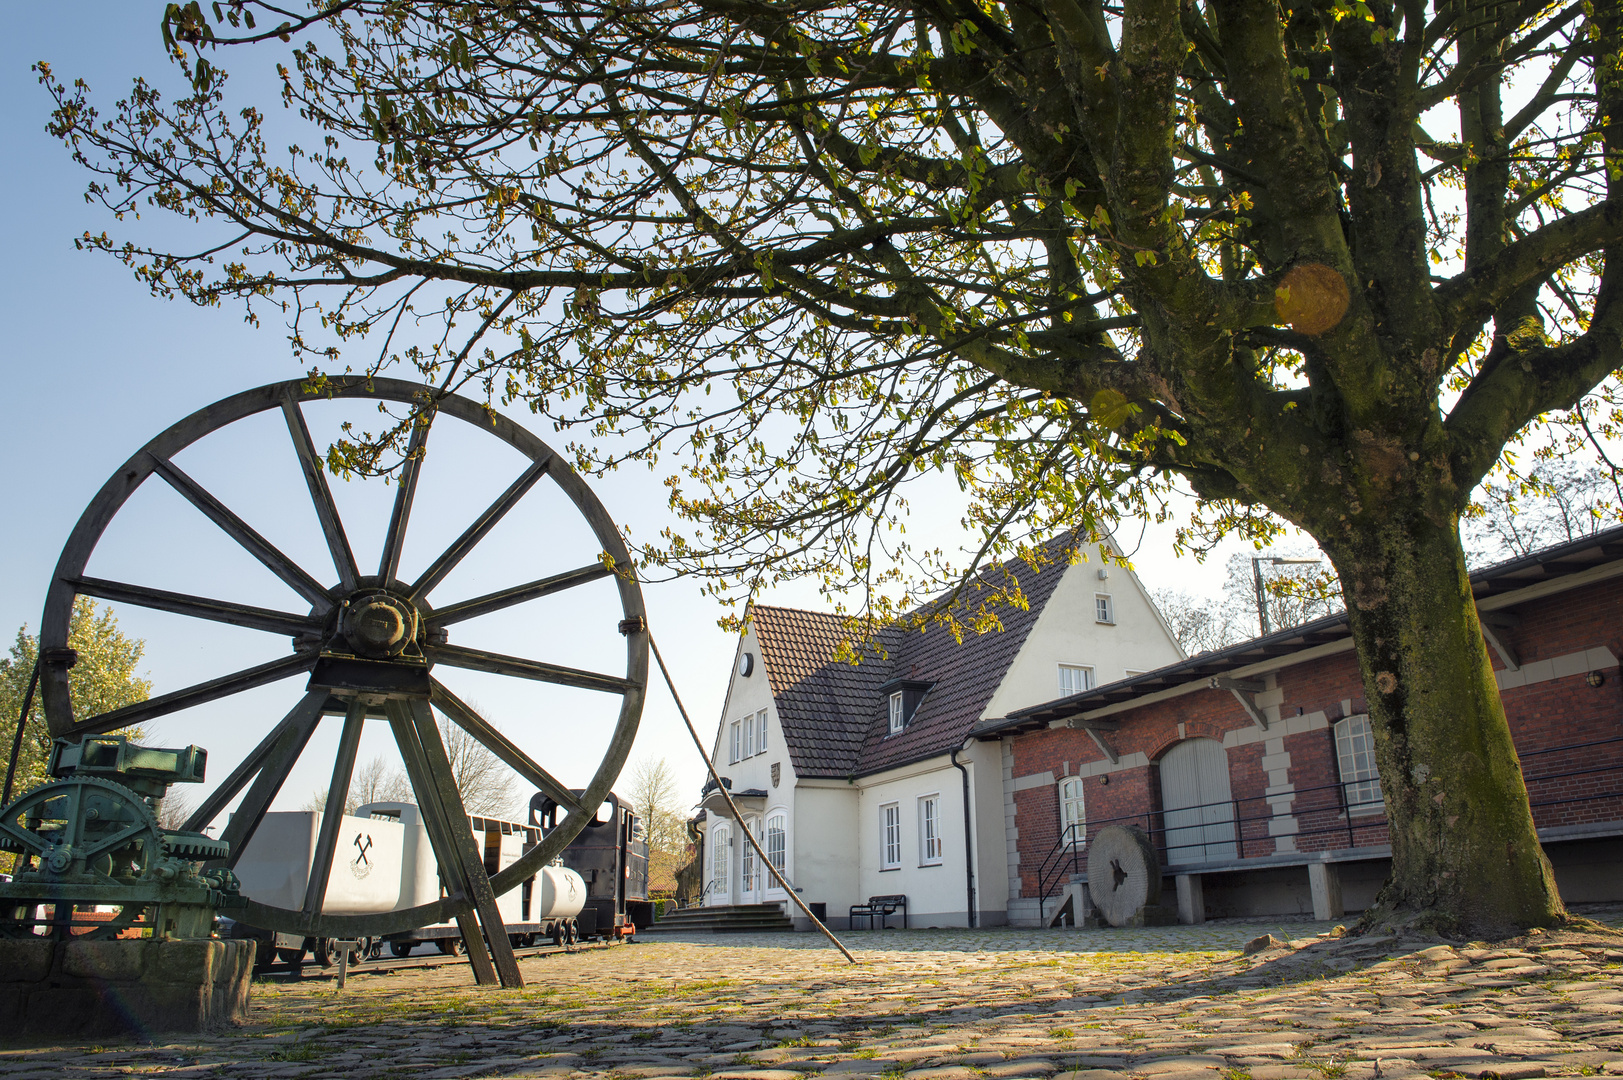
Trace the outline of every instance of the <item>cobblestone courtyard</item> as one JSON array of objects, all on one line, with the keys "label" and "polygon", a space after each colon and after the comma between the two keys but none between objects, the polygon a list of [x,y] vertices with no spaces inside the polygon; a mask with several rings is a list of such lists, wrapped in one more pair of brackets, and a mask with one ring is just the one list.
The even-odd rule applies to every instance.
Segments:
[{"label": "cobblestone courtyard", "polygon": [[[476,990],[465,964],[353,978],[341,994],[329,976],[256,981],[251,1023],[216,1035],[80,1047],[14,1047],[0,1050],[0,1078],[67,1077],[437,1078],[470,1077],[632,1080],[667,1077],[749,1080],[879,1077],[889,1080],[1125,1080],[1386,1080],[1419,1074],[1521,1077],[1623,1073],[1623,937],[1563,932],[1490,948],[1408,940],[1320,937],[1330,926],[1304,922],[1236,922],[1130,931],[896,931],[845,935],[862,964],[853,967],[815,934],[673,938],[524,960],[525,990]],[[1243,943],[1269,931],[1287,942],[1247,957]]]}]

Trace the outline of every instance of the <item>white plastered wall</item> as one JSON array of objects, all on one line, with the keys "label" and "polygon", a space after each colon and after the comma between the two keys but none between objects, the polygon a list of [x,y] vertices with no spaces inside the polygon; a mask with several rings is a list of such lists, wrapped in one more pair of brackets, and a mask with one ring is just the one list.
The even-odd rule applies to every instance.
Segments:
[{"label": "white plastered wall", "polygon": [[[784,874],[793,882],[796,876],[798,843],[796,835],[795,774],[781,730],[759,647],[751,628],[741,636],[735,655],[725,706],[711,752],[718,774],[732,781],[731,791],[735,793],[757,788],[767,792],[764,810],[759,816],[745,811],[747,820],[759,819],[761,845],[766,846],[765,819],[780,811],[787,817],[787,835]],[[734,825],[727,897],[707,896],[707,904],[742,903],[742,858],[746,840]],[[731,724],[748,716],[757,718],[756,752],[738,761],[730,761]],[[759,714],[764,710],[766,714],[767,735],[765,751],[759,749]],[[767,901],[787,900],[785,893],[772,884],[759,899]],[[746,652],[755,657],[750,676],[741,675],[741,659]],[[720,817],[711,814],[707,828],[713,830]],[[772,765],[778,765],[778,782],[773,785]],[[712,876],[709,865],[704,869],[707,884]]]},{"label": "white plastered wall", "polygon": [[[962,776],[945,755],[859,779],[860,800],[854,834],[860,863],[858,896],[853,903],[874,895],[905,894],[908,898],[908,926],[966,926],[968,915],[965,863],[964,810]],[[924,865],[921,856],[920,798],[929,795],[937,796],[941,826],[942,856],[938,863]],[[882,869],[882,806],[894,802],[900,807],[901,863],[896,869]],[[849,910],[842,906],[837,916],[846,916]]]},{"label": "white plastered wall", "polygon": [[[1122,680],[1128,671],[1149,671],[1181,660],[1184,656],[1133,571],[1115,564],[1104,566],[1096,558],[1069,566],[983,713],[982,719],[1002,717],[1013,711],[1059,698],[1058,665],[1077,664],[1093,668],[1095,686]],[[1114,612],[1114,624],[1098,623],[1094,598],[1101,593],[1110,595]],[[1097,576],[1101,568],[1108,575],[1102,580]]]},{"label": "white plastered wall", "polygon": [[[860,902],[860,874],[857,837],[859,833],[859,788],[845,781],[816,779],[799,782],[794,791],[794,820],[799,826],[791,828],[792,880],[806,904],[824,903],[830,926],[843,927],[850,905]],[[799,922],[802,917],[796,909],[788,913]]]}]

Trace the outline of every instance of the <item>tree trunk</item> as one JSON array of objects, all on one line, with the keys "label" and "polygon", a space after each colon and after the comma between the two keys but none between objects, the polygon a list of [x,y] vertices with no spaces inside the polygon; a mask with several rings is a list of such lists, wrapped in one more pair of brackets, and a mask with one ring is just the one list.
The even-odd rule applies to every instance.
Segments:
[{"label": "tree trunk", "polygon": [[1340,574],[1365,685],[1394,852],[1391,877],[1372,914],[1376,922],[1419,922],[1449,936],[1494,939],[1565,920],[1551,869],[1537,838],[1519,762],[1482,635],[1455,518],[1439,524],[1433,516],[1388,505],[1384,519],[1326,546]]}]

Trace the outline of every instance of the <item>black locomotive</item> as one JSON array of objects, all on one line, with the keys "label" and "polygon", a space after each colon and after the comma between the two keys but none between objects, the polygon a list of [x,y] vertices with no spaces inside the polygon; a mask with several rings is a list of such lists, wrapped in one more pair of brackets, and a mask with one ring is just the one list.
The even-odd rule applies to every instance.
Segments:
[{"label": "black locomotive", "polygon": [[[633,807],[611,792],[587,827],[565,848],[560,858],[565,866],[579,873],[586,885],[587,901],[575,920],[580,938],[610,938],[628,936],[652,924],[654,910],[648,894],[648,843],[640,820]],[[529,824],[546,832],[556,826],[561,816],[561,806],[544,793],[537,793],[531,798]]]}]

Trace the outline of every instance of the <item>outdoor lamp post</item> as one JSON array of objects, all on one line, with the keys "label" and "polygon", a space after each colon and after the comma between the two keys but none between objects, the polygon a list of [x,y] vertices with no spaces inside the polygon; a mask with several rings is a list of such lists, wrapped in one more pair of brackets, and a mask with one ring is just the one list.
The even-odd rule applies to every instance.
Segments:
[{"label": "outdoor lamp post", "polygon": [[1319,558],[1289,557],[1252,557],[1254,584],[1261,635],[1266,637],[1271,631],[1267,611],[1263,578],[1260,568],[1263,563],[1275,565],[1319,565],[1323,560]]}]

